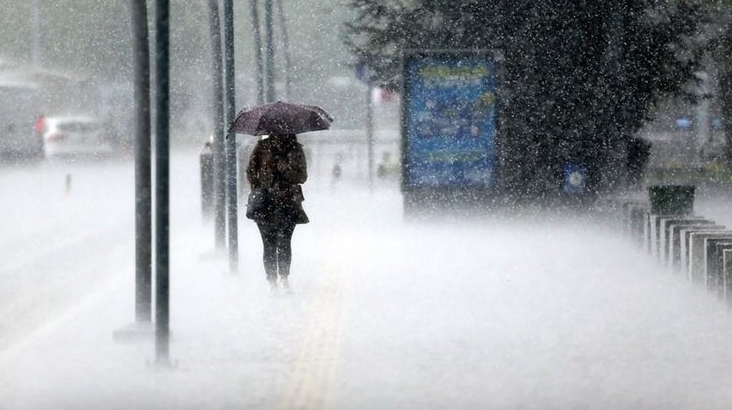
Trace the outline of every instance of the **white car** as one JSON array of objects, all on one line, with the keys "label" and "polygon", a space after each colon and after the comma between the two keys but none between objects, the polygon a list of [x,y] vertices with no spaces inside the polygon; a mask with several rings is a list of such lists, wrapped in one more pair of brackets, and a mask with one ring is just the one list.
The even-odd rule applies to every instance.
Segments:
[{"label": "white car", "polygon": [[43,124],[43,132],[44,150],[46,158],[61,157],[107,157],[113,154],[114,146],[104,129],[103,124],[91,117],[83,116],[60,116],[56,117],[45,117]]}]

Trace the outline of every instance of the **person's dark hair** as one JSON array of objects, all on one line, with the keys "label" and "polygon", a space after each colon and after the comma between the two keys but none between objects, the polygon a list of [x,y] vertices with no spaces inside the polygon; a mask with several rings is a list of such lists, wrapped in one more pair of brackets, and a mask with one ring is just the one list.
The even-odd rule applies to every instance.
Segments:
[{"label": "person's dark hair", "polygon": [[277,141],[279,145],[284,146],[292,146],[297,144],[298,143],[297,139],[296,134],[275,134],[277,135],[272,135],[272,139],[273,138]]}]

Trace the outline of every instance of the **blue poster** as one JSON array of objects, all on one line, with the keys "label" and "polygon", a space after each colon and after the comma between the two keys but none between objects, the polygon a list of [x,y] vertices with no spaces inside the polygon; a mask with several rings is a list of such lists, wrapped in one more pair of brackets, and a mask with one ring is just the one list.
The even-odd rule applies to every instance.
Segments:
[{"label": "blue poster", "polygon": [[467,54],[426,55],[408,56],[405,61],[405,86],[406,96],[404,116],[405,159],[405,187],[490,187],[494,185],[495,173],[496,85],[495,63],[488,54]]}]

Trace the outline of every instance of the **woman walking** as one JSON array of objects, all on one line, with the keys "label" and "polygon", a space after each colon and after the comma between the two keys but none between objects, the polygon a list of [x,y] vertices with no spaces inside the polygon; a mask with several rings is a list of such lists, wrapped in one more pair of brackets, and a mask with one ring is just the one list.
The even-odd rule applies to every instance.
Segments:
[{"label": "woman walking", "polygon": [[288,280],[292,256],[291,241],[295,225],[310,222],[302,207],[303,196],[301,186],[307,179],[307,169],[304,151],[295,134],[273,134],[258,141],[253,149],[246,172],[252,191],[248,206],[247,217],[256,221],[263,243],[263,259],[266,275],[272,289],[276,290],[278,283],[285,289],[289,288]]}]

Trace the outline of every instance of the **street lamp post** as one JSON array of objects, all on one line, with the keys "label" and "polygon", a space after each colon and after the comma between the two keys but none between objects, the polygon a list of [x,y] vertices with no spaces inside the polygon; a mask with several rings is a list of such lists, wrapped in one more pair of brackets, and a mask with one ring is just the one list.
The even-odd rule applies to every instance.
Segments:
[{"label": "street lamp post", "polygon": [[290,46],[285,14],[282,0],[276,0],[277,11],[279,18],[279,23],[281,31],[284,60],[285,76],[285,90],[284,95],[286,99],[290,99],[291,89],[291,65]]},{"label": "street lamp post", "polygon": [[148,323],[152,321],[152,276],[151,272],[152,254],[152,192],[151,169],[151,125],[150,80],[150,57],[148,33],[147,8],[145,1],[137,0],[132,0],[131,5],[134,40],[136,123],[135,168],[136,268],[136,323]]},{"label": "street lamp post", "polygon": [[[229,264],[230,270],[233,274],[238,271],[238,217],[237,172],[236,137],[234,133],[228,132],[226,136],[226,169],[228,214]],[[224,33],[225,55],[225,91],[226,101],[225,124],[231,124],[236,114],[236,96],[235,71],[234,17],[233,0],[224,0]]]},{"label": "street lamp post", "polygon": [[37,69],[41,67],[42,63],[42,25],[41,18],[42,14],[41,7],[41,0],[33,0],[32,13],[32,19],[31,58],[33,67]]},{"label": "street lamp post", "polygon": [[367,155],[368,177],[368,185],[370,190],[374,188],[374,107],[372,98],[373,84],[369,77],[367,80],[366,105],[366,114],[365,123],[367,146]]},{"label": "street lamp post", "polygon": [[156,213],[156,245],[155,252],[156,288],[156,307],[155,311],[156,325],[156,364],[164,366],[170,365],[169,350],[170,340],[169,333],[169,234],[169,102],[169,0],[156,0],[156,40],[155,44],[156,66],[156,165],[155,169],[156,183],[155,209]]},{"label": "street lamp post", "polygon": [[258,6],[258,0],[250,0],[250,10],[252,21],[255,59],[257,94],[257,105],[262,105],[264,102],[264,81],[261,33]]},{"label": "street lamp post", "polygon": [[223,125],[224,121],[222,63],[221,32],[218,0],[209,0],[210,32],[212,52],[212,81],[214,89],[213,98],[214,117],[213,122],[214,129],[213,142],[213,164],[214,174],[213,178],[214,206],[214,232],[216,250],[225,248],[226,232],[225,174],[224,133]]},{"label": "street lamp post", "polygon": [[265,64],[266,86],[266,103],[272,103],[275,99],[275,88],[274,83],[275,79],[274,66],[274,55],[275,55],[273,39],[273,0],[264,0],[265,39]]},{"label": "street lamp post", "polygon": [[130,4],[132,32],[133,36],[135,116],[135,280],[135,323],[112,332],[114,339],[119,341],[128,340],[145,339],[153,336],[152,315],[152,192],[151,159],[151,112],[150,89],[150,54],[147,15],[147,6],[145,0],[131,0]]}]

